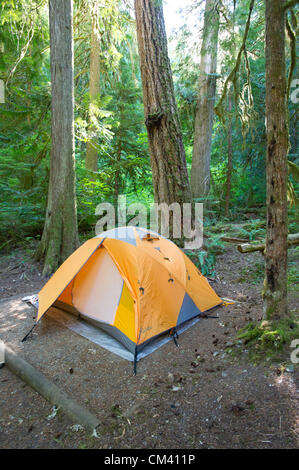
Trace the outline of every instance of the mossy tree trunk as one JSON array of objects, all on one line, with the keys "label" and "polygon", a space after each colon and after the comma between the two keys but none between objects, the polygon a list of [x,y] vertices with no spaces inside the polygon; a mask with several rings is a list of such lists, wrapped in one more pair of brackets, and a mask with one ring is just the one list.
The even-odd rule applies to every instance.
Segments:
[{"label": "mossy tree trunk", "polygon": [[[143,92],[144,112],[149,144],[155,202],[170,205],[175,202],[182,204],[191,201],[191,191],[188,177],[185,153],[177,107],[175,99],[173,81],[167,47],[167,40],[164,21],[162,0],[135,0],[135,10],[137,26],[137,34]],[[170,225],[170,237],[172,231]]]},{"label": "mossy tree trunk", "polygon": [[266,163],[267,177],[267,229],[265,263],[265,281],[263,294],[264,298],[264,315],[266,319],[276,320],[287,314],[287,175],[287,158],[289,142],[288,135],[286,92],[285,35],[286,22],[284,4],[281,0],[266,0],[266,119],[267,141],[267,159]]},{"label": "mossy tree trunk", "polygon": [[97,106],[97,100],[100,94],[100,43],[98,35],[97,27],[96,14],[92,21],[91,47],[90,58],[90,68],[89,91],[90,96],[89,111],[89,136],[90,140],[87,142],[85,165],[86,169],[90,171],[90,179],[93,181],[98,170],[98,154],[97,145],[98,141],[97,136],[97,127],[94,122],[97,118],[96,112]]},{"label": "mossy tree trunk", "polygon": [[75,182],[74,128],[74,99],[73,76],[73,53],[72,0],[49,0],[50,48],[51,76],[52,106],[51,121],[51,150],[48,200],[45,223],[41,242],[36,253],[36,259],[45,258],[43,274],[48,275],[55,271],[61,262],[65,260],[78,246],[78,239]]},{"label": "mossy tree trunk", "polygon": [[228,137],[227,152],[228,156],[227,163],[226,186],[225,203],[225,216],[228,217],[229,215],[230,200],[231,192],[232,166],[233,154],[233,150],[232,127],[232,95],[229,91],[228,98]]},{"label": "mossy tree trunk", "polygon": [[206,0],[202,43],[201,48],[201,58],[198,88],[198,95],[196,109],[194,131],[194,142],[192,159],[191,178],[191,182],[192,194],[194,198],[202,198],[208,195],[210,190],[210,169],[211,147],[215,100],[216,86],[217,56],[218,41],[219,21],[219,13],[217,9],[218,0]]}]

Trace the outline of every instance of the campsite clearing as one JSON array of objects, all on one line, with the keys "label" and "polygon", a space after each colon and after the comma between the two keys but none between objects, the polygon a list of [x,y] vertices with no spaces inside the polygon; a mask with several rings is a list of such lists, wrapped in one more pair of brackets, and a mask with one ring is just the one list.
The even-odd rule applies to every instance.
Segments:
[{"label": "campsite clearing", "polygon": [[[237,331],[252,319],[258,319],[262,317],[261,277],[252,282],[252,276],[261,260],[260,253],[251,253],[244,257],[239,254],[234,246],[228,246],[224,254],[218,257],[216,281],[211,285],[220,296],[237,300],[236,304],[217,309],[218,319],[203,319],[179,337],[179,348],[170,342],[139,362],[137,377],[133,376],[131,363],[103,349],[60,325],[50,318],[45,319],[26,343],[21,344],[20,340],[32,325],[37,311],[20,300],[23,296],[36,293],[44,284],[45,280],[40,278],[40,265],[20,262],[25,254],[17,250],[8,260],[5,256],[0,264],[2,297],[0,308],[1,338],[25,359],[79,403],[86,407],[100,419],[99,438],[93,438],[18,379],[5,367],[0,370],[1,403],[0,414],[0,448],[239,448],[293,448],[298,446],[298,430],[296,392],[297,368],[288,374],[281,365],[291,362],[288,354],[275,364],[254,365],[249,360],[244,345],[232,347]],[[290,292],[290,309],[294,310],[299,301]]]}]

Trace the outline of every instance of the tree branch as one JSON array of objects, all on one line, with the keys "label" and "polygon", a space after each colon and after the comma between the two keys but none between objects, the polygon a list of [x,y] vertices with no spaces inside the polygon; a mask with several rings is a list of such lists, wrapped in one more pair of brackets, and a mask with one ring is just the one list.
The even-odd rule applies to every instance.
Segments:
[{"label": "tree branch", "polygon": [[230,81],[233,83],[235,90],[235,100],[238,93],[236,89],[236,83],[237,75],[241,63],[241,59],[246,47],[246,43],[250,26],[251,18],[252,11],[254,6],[254,0],[251,0],[249,8],[249,12],[245,28],[242,44],[238,53],[235,65],[228,76],[225,81],[223,90],[222,95],[218,103],[215,108],[215,111],[219,118],[222,122],[224,121],[223,114],[223,103],[227,93],[228,88],[228,84]]}]

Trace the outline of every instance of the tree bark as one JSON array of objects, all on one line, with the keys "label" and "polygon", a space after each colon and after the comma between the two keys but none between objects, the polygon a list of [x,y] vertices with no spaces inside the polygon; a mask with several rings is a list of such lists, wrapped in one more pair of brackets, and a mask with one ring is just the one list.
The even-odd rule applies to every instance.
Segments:
[{"label": "tree bark", "polygon": [[216,86],[217,56],[218,41],[219,21],[219,14],[217,8],[218,0],[207,0],[205,10],[203,34],[201,49],[201,58],[198,88],[198,94],[195,118],[194,133],[194,141],[191,174],[191,182],[192,194],[194,198],[202,198],[208,195],[210,188],[210,164],[212,135]]},{"label": "tree bark", "polygon": [[120,184],[119,178],[120,180],[120,165],[121,159],[122,145],[121,134],[118,135],[118,136],[117,155],[116,154],[117,160],[117,167],[115,172],[114,181],[114,203],[116,209],[118,201],[119,194]]},{"label": "tree bark", "polygon": [[284,3],[280,0],[266,0],[266,113],[267,151],[266,169],[267,173],[267,229],[265,263],[265,279],[263,295],[264,301],[264,318],[276,320],[287,314],[287,180],[287,156],[289,143],[288,133],[286,93],[285,37],[286,18],[284,8]]},{"label": "tree bark", "polygon": [[161,0],[135,0],[135,9],[137,28],[137,34],[143,92],[144,112],[149,144],[152,172],[154,195],[156,203],[165,203],[169,205],[175,202],[181,204],[191,202],[191,192],[187,170],[186,160],[174,91],[172,75],[168,54],[162,2]]},{"label": "tree bark", "polygon": [[37,259],[45,257],[43,275],[49,274],[55,271],[58,267],[78,246],[77,214],[76,205],[75,180],[74,123],[73,56],[72,0],[49,0],[50,48],[51,76],[52,102],[51,143],[50,173],[46,216],[42,239],[36,254]]},{"label": "tree bark", "polygon": [[97,129],[93,122],[96,117],[95,113],[96,101],[100,93],[100,44],[97,30],[96,17],[94,17],[92,21],[91,47],[90,60],[90,69],[89,92],[90,96],[89,113],[89,131],[90,139],[87,143],[86,154],[86,159],[85,163],[86,169],[90,171],[90,179],[95,180],[95,174],[98,170],[98,162],[97,139]]},{"label": "tree bark", "polygon": [[232,133],[232,98],[231,93],[229,93],[228,98],[228,110],[229,114],[228,123],[228,154],[227,169],[226,186],[225,209],[225,216],[228,217],[229,215],[230,198],[231,192],[231,187],[232,165],[233,152]]}]

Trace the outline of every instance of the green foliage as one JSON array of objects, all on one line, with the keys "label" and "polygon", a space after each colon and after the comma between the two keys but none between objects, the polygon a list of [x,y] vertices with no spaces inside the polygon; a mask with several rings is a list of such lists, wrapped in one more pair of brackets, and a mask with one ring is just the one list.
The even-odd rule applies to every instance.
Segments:
[{"label": "green foliage", "polygon": [[[138,63],[137,48],[134,36],[134,24],[129,13],[119,0],[99,2],[92,0],[75,0],[74,6],[75,94],[75,129],[78,223],[80,232],[86,232],[93,230],[96,222],[95,209],[98,204],[105,201],[115,204],[118,194],[125,193],[129,197],[142,198],[148,202],[152,197],[152,186],[146,134],[144,123],[141,86]],[[42,232],[46,208],[49,172],[50,142],[50,80],[48,15],[47,2],[18,0],[1,2],[0,11],[1,30],[0,35],[1,50],[0,55],[0,78],[6,81],[6,102],[0,105],[0,111],[3,118],[0,123],[0,227],[0,247],[10,247],[6,240],[17,242],[27,236],[39,237]],[[97,14],[97,26],[101,41],[101,94],[93,104],[94,108],[93,136],[89,131],[88,117],[90,97],[89,92],[89,72],[91,17]],[[95,137],[99,158],[99,166],[96,181],[91,181],[85,169],[86,142]]]},{"label": "green foliage", "polygon": [[289,176],[287,194],[288,200],[291,207],[293,207],[297,208],[299,204],[299,200],[297,196],[295,188],[299,186],[299,167],[295,162],[289,161],[288,162],[288,168]]},{"label": "green foliage", "polygon": [[[76,183],[79,231],[90,234],[96,222],[95,209],[99,203],[106,201],[116,205],[118,195],[126,194],[128,202],[145,202],[148,207],[153,200],[152,182],[146,129],[144,123],[142,92],[134,22],[129,5],[121,0],[74,0],[75,105]],[[50,109],[51,100],[49,50],[48,5],[46,0],[2,0],[0,7],[0,77],[5,83],[6,102],[0,105],[1,118],[0,125],[0,246],[9,247],[7,240],[17,241],[27,237],[39,237],[43,227],[47,199],[51,134]],[[240,92],[238,102],[234,103],[232,112],[233,164],[230,218],[240,218],[247,208],[265,205],[265,97],[264,2],[256,2],[247,41],[247,62],[242,58],[236,84]],[[170,45],[175,88],[189,172],[191,167],[193,144],[194,118],[197,93],[201,37],[198,33],[203,11],[203,2],[195,2],[189,9],[189,22],[175,35]],[[213,224],[223,219],[227,172],[227,127],[216,117],[213,128],[211,166],[212,188],[205,211],[205,229],[210,238],[206,240],[205,250],[196,255],[195,261],[204,274],[213,276],[216,256],[225,249],[219,235],[226,225],[213,231]],[[241,46],[250,0],[239,0],[234,15],[231,1],[220,2],[219,75],[217,81],[217,101],[221,95],[224,82],[235,62],[235,53]],[[93,124],[91,132],[89,111],[90,105],[89,82],[90,44],[92,18],[95,22],[100,42],[100,94],[93,104]],[[298,190],[296,134],[297,116],[296,105],[289,100],[291,153],[288,158],[290,178],[289,195],[294,202]],[[98,154],[98,172],[93,182],[85,169],[86,145],[91,140],[96,142]],[[238,232],[239,236],[253,240],[265,237],[265,227],[256,220],[245,225]],[[297,232],[296,207],[293,203],[290,212],[290,232]],[[249,67],[250,71],[250,85],[254,102],[249,110],[250,92],[248,83]],[[242,136],[242,125],[246,120],[246,133]],[[287,64],[290,70],[291,55],[288,51]],[[227,114],[227,103],[223,103]]]},{"label": "green foliage", "polygon": [[[288,255],[288,291],[298,293],[295,295],[298,295],[299,289],[299,268],[298,263],[299,247],[297,246],[289,250]],[[297,229],[298,231],[298,226]]]},{"label": "green foliage", "polygon": [[[246,47],[247,58],[243,55],[234,85],[238,99],[233,104],[233,136],[233,165],[231,195],[231,216],[248,208],[265,204],[266,194],[265,156],[266,152],[265,113],[265,65],[264,42],[264,2],[255,2]],[[203,14],[202,3],[196,3],[185,12],[189,20],[172,39],[172,46],[175,50],[172,67],[174,73],[176,93],[187,155],[188,170],[191,165],[193,137],[194,114],[196,105],[198,70],[201,43],[192,26],[192,18]],[[233,16],[233,2],[220,2],[220,27],[218,56],[221,61],[218,68],[220,72],[217,82],[216,104],[220,98],[225,80],[236,63],[236,53],[240,48],[248,15],[250,0],[235,2],[235,12]],[[211,171],[212,197],[220,203],[214,209],[219,218],[223,216],[226,191],[227,171],[228,137],[227,125],[222,123],[216,115],[214,122],[212,141]],[[291,164],[296,162],[298,151],[296,147],[297,117],[296,105],[289,99],[290,127],[290,137],[292,153],[289,157]],[[294,204],[298,188],[291,177],[289,188],[289,201]],[[227,102],[223,102],[225,122],[227,121],[228,111]],[[290,50],[287,52],[287,66],[290,66]]]},{"label": "green foliage", "polygon": [[209,276],[213,277],[215,274],[215,270],[216,256],[219,254],[224,253],[225,249],[225,245],[220,239],[222,235],[217,235],[213,233],[209,232],[204,232],[210,237],[207,239],[205,238],[203,250],[193,250],[195,251],[186,250],[186,253],[198,268],[204,276]]},{"label": "green foliage", "polygon": [[215,267],[216,258],[214,253],[206,251],[202,251],[200,250],[194,251],[186,250],[185,252],[186,254],[192,261],[197,267],[204,276],[213,276],[215,273],[214,267]]},{"label": "green foliage", "polygon": [[39,235],[42,229],[46,202],[49,147],[50,105],[50,89],[49,82],[50,78],[48,53],[43,51],[49,40],[46,14],[44,10],[44,2],[28,2],[17,1],[13,2],[2,2],[0,11],[1,25],[1,40],[3,41],[2,66],[1,77],[6,82],[5,103],[0,105],[0,111],[3,118],[0,123],[0,189],[1,193],[0,212],[0,244],[7,239],[18,240],[27,235]]},{"label": "green foliage", "polygon": [[259,239],[265,239],[266,233],[266,231],[265,222],[260,220],[261,219],[254,219],[249,223],[240,228],[238,232],[238,236],[248,239],[249,241],[253,241]]},{"label": "green foliage", "polygon": [[298,261],[292,261],[294,262],[290,263],[288,274],[288,287],[289,291],[294,291],[298,292],[299,290],[299,278]]}]

